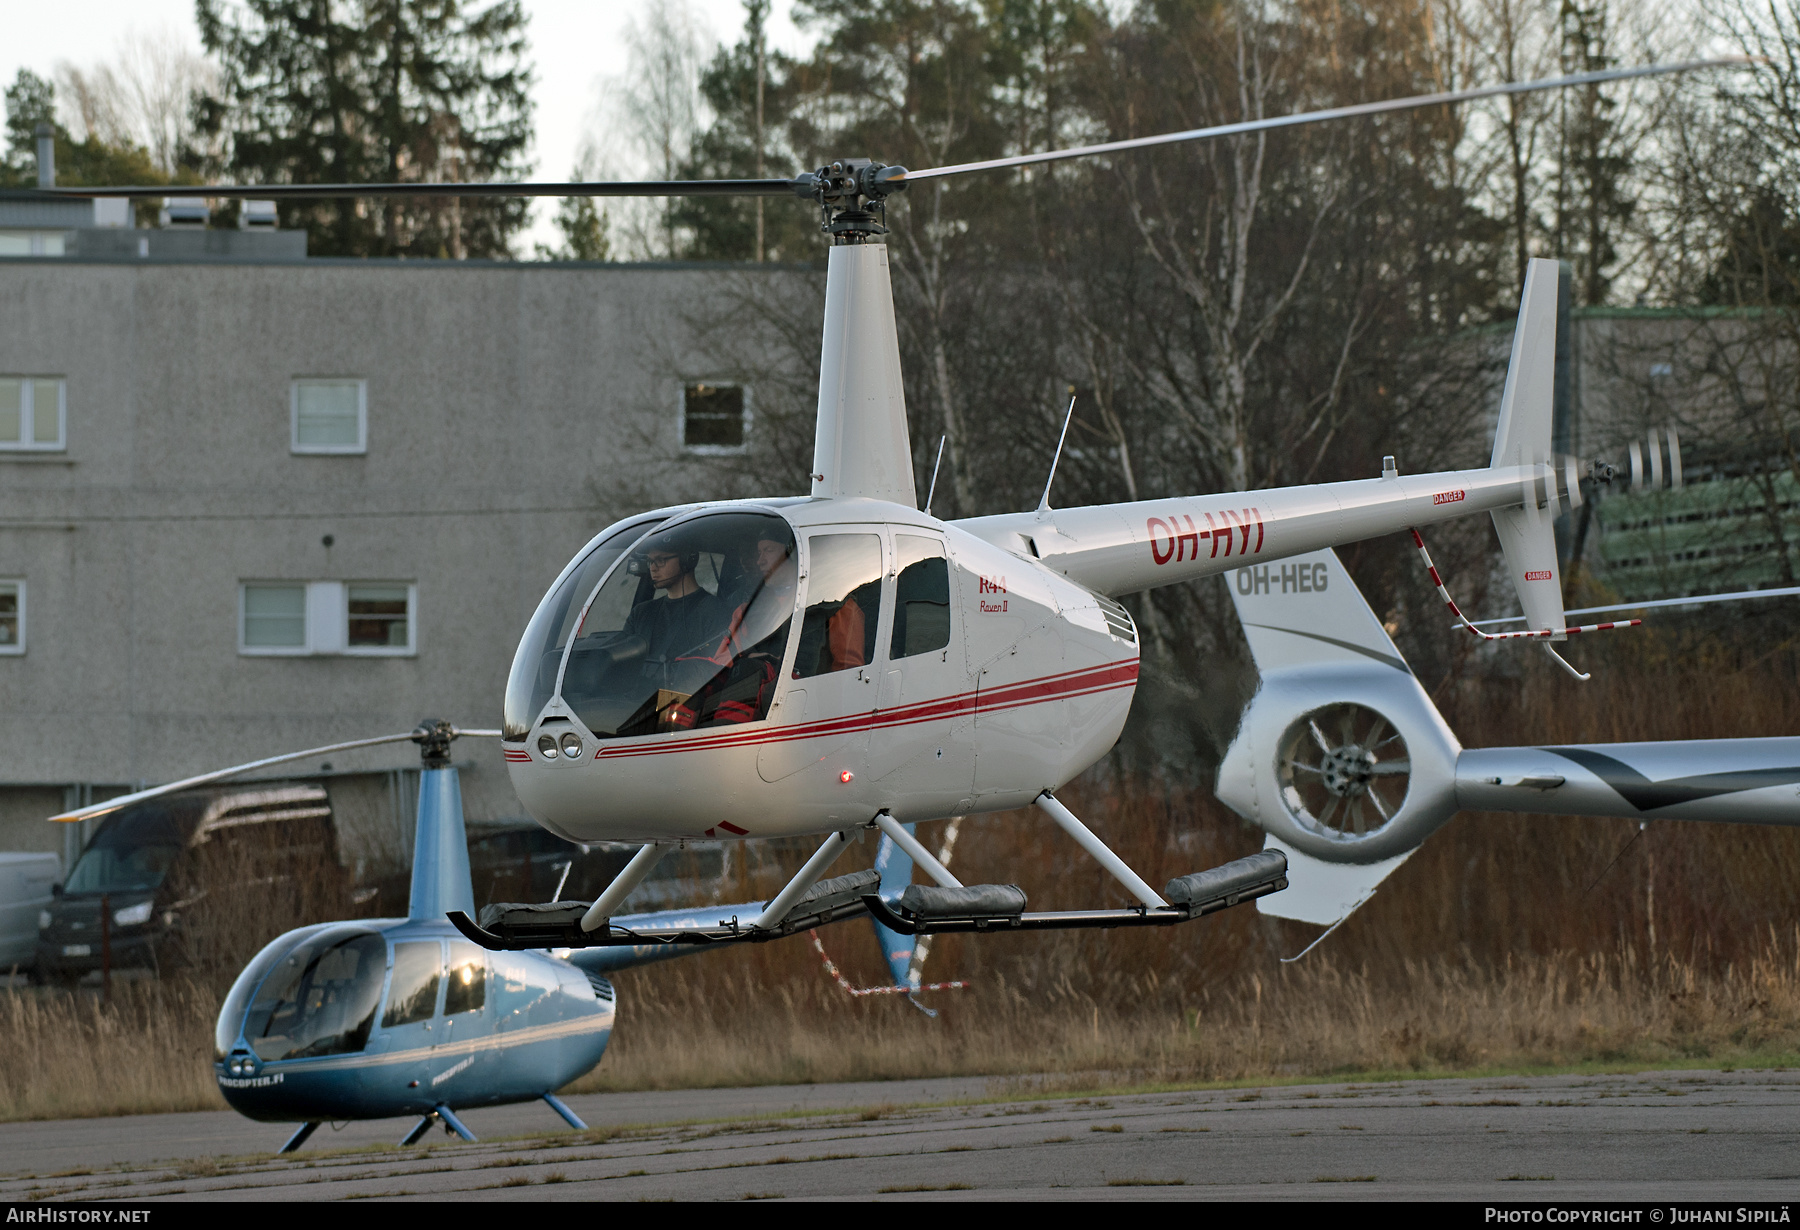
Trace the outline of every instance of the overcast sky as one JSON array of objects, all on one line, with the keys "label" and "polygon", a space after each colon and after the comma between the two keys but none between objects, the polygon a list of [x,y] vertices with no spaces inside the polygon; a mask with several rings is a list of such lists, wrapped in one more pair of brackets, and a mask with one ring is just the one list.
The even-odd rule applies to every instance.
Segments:
[{"label": "overcast sky", "polygon": [[[536,142],[531,157],[539,177],[563,179],[575,164],[585,126],[595,109],[604,79],[624,73],[623,31],[646,0],[524,0],[538,81],[535,91]],[[9,3],[0,44],[0,82],[9,86],[22,66],[49,77],[62,60],[82,67],[113,58],[122,39],[166,28],[200,51],[192,0],[59,0],[55,3]],[[687,0],[689,9],[717,42],[735,42],[744,24],[741,0]],[[791,22],[792,0],[775,0],[769,30],[770,45],[798,53],[809,41]],[[538,204],[532,229],[515,248],[523,255],[535,240],[555,241],[548,221],[555,203]]]}]

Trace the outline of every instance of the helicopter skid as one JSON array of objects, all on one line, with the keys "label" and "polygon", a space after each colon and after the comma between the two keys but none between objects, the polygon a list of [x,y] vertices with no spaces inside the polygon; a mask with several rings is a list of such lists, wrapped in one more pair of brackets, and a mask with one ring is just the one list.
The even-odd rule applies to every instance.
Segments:
[{"label": "helicopter skid", "polygon": [[635,947],[647,945],[697,945],[765,942],[836,921],[860,916],[868,912],[861,900],[833,905],[782,920],[775,928],[759,929],[735,916],[714,926],[658,930],[639,930],[611,926],[591,932],[582,931],[578,922],[561,925],[546,924],[517,926],[499,925],[497,930],[485,929],[460,910],[451,912],[446,917],[466,938],[491,951],[589,948],[594,947]]},{"label": "helicopter skid", "polygon": [[655,944],[711,944],[767,941],[866,913],[864,894],[877,886],[880,876],[870,869],[812,884],[776,923],[760,926],[734,915],[711,926],[696,926],[686,919],[678,926],[624,928],[608,923],[591,931],[583,929],[582,920],[591,907],[585,902],[557,902],[544,905],[493,905],[482,911],[485,927],[460,910],[448,913],[449,921],[470,940],[491,950],[636,946]]},{"label": "helicopter skid", "polygon": [[904,915],[873,894],[863,898],[870,912],[880,923],[899,934],[988,933],[1035,930],[1088,929],[1174,925],[1239,905],[1288,887],[1284,876],[1231,895],[1200,903],[1123,909],[1028,912],[1016,914],[985,914],[956,917],[921,917]]}]

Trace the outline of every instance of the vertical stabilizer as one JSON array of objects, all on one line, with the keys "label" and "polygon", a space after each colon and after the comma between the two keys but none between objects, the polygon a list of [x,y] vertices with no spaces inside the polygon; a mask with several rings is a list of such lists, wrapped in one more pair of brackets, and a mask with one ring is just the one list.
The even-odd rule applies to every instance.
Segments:
[{"label": "vertical stabilizer", "polygon": [[1491,513],[1492,519],[1530,630],[1561,629],[1565,626],[1560,572],[1554,536],[1556,473],[1552,444],[1555,391],[1555,364],[1559,266],[1555,260],[1533,259],[1528,268],[1490,464],[1495,467],[1527,466],[1529,473],[1521,479],[1521,506]]},{"label": "vertical stabilizer", "polygon": [[1285,845],[1273,836],[1266,836],[1264,849],[1281,851],[1289,859],[1289,890],[1257,899],[1257,911],[1262,914],[1327,927],[1342,921],[1372,897],[1379,885],[1413,854],[1410,850],[1373,864],[1330,863]]},{"label": "vertical stabilizer", "polygon": [[917,503],[886,245],[868,243],[835,245],[830,249],[811,495],[815,497],[867,497],[917,507]]},{"label": "vertical stabilizer", "polygon": [[433,768],[422,770],[419,785],[410,900],[408,918],[416,920],[442,920],[448,911],[459,910],[474,918],[472,882],[458,775],[456,768]]},{"label": "vertical stabilizer", "polygon": [[[879,844],[875,859],[875,868],[881,875],[878,891],[884,900],[894,903],[912,882],[913,859],[884,834]],[[874,919],[873,927],[894,986],[917,986],[917,976],[912,970],[915,940],[914,936],[903,936]],[[916,836],[917,824],[906,824],[905,831]]]}]

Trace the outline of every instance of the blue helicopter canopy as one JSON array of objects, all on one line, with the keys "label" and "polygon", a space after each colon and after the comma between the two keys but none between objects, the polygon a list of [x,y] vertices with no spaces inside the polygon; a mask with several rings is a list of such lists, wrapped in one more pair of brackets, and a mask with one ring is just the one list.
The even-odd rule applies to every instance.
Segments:
[{"label": "blue helicopter canopy", "polygon": [[382,991],[387,959],[387,943],[378,930],[379,919],[360,922],[323,924],[286,933],[265,947],[238,976],[222,1007],[215,1033],[215,1058],[222,1062],[242,1036],[264,1062],[361,1050],[366,1042]]}]

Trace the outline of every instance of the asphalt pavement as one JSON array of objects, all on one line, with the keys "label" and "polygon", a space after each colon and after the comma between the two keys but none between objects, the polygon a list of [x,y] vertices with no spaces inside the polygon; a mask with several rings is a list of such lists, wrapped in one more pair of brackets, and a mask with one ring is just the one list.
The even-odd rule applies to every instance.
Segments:
[{"label": "asphalt pavement", "polygon": [[395,1147],[410,1124],[397,1120],[320,1130],[297,1155],[272,1157],[288,1130],[218,1113],[0,1125],[0,1199],[158,1200],[485,1199],[1409,1199],[1517,1201],[1783,1201],[1800,1192],[1800,1072],[1696,1071],[1331,1084],[1073,1097],[1042,1094],[1028,1081],[965,1079],[591,1095],[567,1099],[590,1130],[571,1132],[542,1105],[470,1111],[465,1120],[482,1141],[473,1145],[433,1132],[421,1146]]}]

